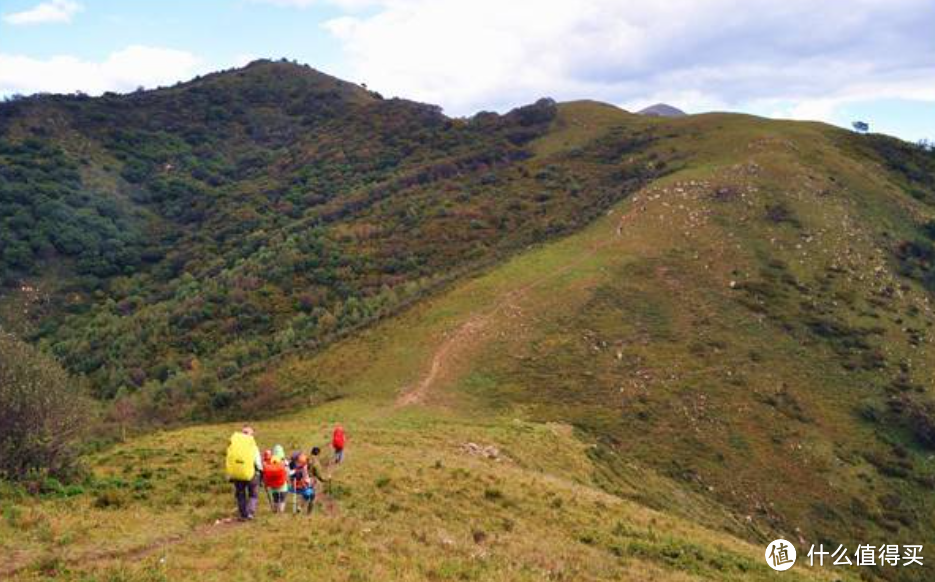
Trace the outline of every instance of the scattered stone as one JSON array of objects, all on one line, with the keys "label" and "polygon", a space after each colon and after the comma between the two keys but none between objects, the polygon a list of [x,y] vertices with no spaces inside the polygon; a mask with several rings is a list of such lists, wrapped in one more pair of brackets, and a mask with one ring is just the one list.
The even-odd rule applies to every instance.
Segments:
[{"label": "scattered stone", "polygon": [[496,446],[492,445],[483,446],[472,442],[464,443],[461,448],[463,453],[474,456],[481,456],[496,461],[500,461],[500,451]]}]

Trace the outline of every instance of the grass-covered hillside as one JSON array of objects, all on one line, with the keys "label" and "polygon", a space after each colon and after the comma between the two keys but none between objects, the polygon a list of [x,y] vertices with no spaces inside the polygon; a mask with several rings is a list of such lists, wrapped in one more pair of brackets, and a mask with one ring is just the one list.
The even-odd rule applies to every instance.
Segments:
[{"label": "grass-covered hillside", "polygon": [[[533,144],[541,152],[648,126],[661,138],[649,151],[679,161],[679,168],[621,203],[580,234],[534,250],[411,310],[399,320],[365,333],[355,345],[312,358],[296,354],[262,375],[274,383],[323,385],[336,393],[358,381],[355,362],[367,361],[366,392],[396,394],[398,404],[513,416],[531,421],[570,423],[596,445],[588,453],[599,469],[594,477],[606,491],[761,542],[781,534],[807,548],[812,543],[856,545],[866,538],[909,542],[932,537],[933,432],[931,304],[928,225],[935,215],[926,198],[932,191],[921,178],[895,169],[901,163],[930,168],[931,154],[906,147],[907,158],[894,158],[892,148],[905,146],[881,137],[856,137],[818,124],[792,124],[731,115],[698,116],[672,122],[637,119],[590,104],[564,104],[551,133]],[[890,579],[925,579],[925,572],[862,568],[863,574]],[[731,517],[719,522],[705,507],[718,507]],[[640,471],[652,471],[669,485],[647,480]]]},{"label": "grass-covered hillside", "polygon": [[[86,492],[67,491],[40,503],[4,496],[0,527],[1,577],[15,581],[50,580],[82,581],[237,580],[421,581],[464,580],[483,582],[637,580],[772,580],[774,572],[763,562],[761,547],[707,526],[608,493],[595,485],[596,463],[587,456],[588,444],[573,437],[568,425],[540,424],[503,417],[467,418],[436,410],[412,409],[394,414],[357,401],[346,401],[257,426],[260,443],[304,448],[327,440],[332,420],[343,419],[351,432],[346,464],[332,474],[333,483],[325,500],[311,516],[272,515],[262,502],[257,520],[246,524],[231,521],[232,490],[219,471],[227,435],[239,425],[200,427],[144,438],[91,458],[98,477]],[[784,577],[796,581],[836,579],[826,572],[803,569]],[[648,474],[639,475],[653,483],[666,483]],[[692,496],[679,496],[681,502],[692,502]]]},{"label": "grass-covered hillside", "polygon": [[[351,435],[350,451],[323,512],[307,520],[266,514],[255,524],[226,525],[234,503],[220,468],[231,424],[206,424],[140,437],[86,456],[91,474],[76,486],[45,485],[37,498],[15,488],[3,496],[0,548],[13,555],[2,572],[24,579],[301,579],[295,556],[336,580],[774,580],[763,561],[764,543],[780,536],[797,544],[801,561],[785,578],[928,580],[927,568],[807,568],[809,545],[924,544],[935,535],[935,414],[932,292],[935,287],[935,157],[930,151],[881,136],[859,136],[823,125],[714,114],[667,119],[635,116],[601,103],[541,103],[506,114],[452,121],[428,106],[392,100],[288,64],[263,62],[170,89],[121,97],[46,97],[4,104],[0,204],[29,209],[0,212],[4,226],[61,215],[58,229],[6,228],[25,248],[5,265],[2,322],[87,380],[98,397],[115,399],[113,420],[193,418],[218,412],[257,422],[260,444],[304,448],[322,441],[331,422],[342,421]],[[73,252],[55,242],[69,224],[93,240],[110,272],[87,266],[96,251]],[[475,453],[496,446],[496,459]]]}]

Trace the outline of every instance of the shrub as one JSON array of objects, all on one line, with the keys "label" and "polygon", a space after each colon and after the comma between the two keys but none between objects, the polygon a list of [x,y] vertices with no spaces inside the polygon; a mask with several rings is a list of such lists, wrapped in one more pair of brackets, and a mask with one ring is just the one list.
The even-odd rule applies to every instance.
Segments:
[{"label": "shrub", "polygon": [[486,488],[484,492],[484,499],[491,501],[498,501],[504,499],[504,494],[499,489],[495,488]]},{"label": "shrub", "polygon": [[65,487],[59,480],[53,477],[48,477],[42,481],[40,485],[40,492],[47,495],[56,496],[62,496],[65,492]]},{"label": "shrub", "polygon": [[930,450],[935,450],[935,403],[918,399],[904,398],[903,415],[904,422],[915,440],[922,446]]},{"label": "shrub", "polygon": [[779,202],[775,204],[768,205],[765,212],[767,219],[772,222],[778,224],[786,223],[797,227],[801,226],[798,220],[791,209],[784,202]]},{"label": "shrub", "polygon": [[20,480],[37,473],[61,480],[66,480],[73,476],[76,466],[75,443],[88,422],[88,403],[70,379],[54,360],[11,336],[0,332],[0,476],[12,480]]},{"label": "shrub", "polygon": [[384,489],[388,487],[391,483],[391,479],[386,476],[381,476],[376,479],[374,483],[378,489]]},{"label": "shrub", "polygon": [[65,564],[61,556],[53,554],[48,554],[41,557],[34,562],[31,567],[35,572],[45,577],[52,578],[65,571]]},{"label": "shrub", "polygon": [[119,509],[128,505],[130,501],[129,496],[126,491],[115,489],[106,489],[99,492],[95,497],[94,506],[99,509]]}]

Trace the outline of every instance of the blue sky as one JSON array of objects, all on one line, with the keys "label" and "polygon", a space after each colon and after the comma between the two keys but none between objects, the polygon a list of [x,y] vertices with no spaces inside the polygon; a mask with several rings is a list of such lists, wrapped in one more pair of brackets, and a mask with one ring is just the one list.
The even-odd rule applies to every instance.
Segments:
[{"label": "blue sky", "polygon": [[[340,46],[323,26],[324,22],[341,16],[344,12],[333,5],[325,4],[308,9],[243,0],[83,0],[72,2],[78,7],[68,21],[15,25],[0,19],[0,54],[23,55],[42,60],[61,55],[72,55],[87,61],[103,61],[111,54],[131,46],[160,47],[188,52],[199,59],[198,71],[230,67],[248,58],[285,56],[332,70],[340,58]],[[31,10],[44,3],[34,0],[5,0],[0,6],[0,14],[7,16]]]},{"label": "blue sky", "polygon": [[855,118],[870,122],[872,129],[912,140],[935,139],[935,5],[931,0],[572,0],[557,2],[531,0],[4,0],[0,6],[0,94],[83,91],[93,94],[172,84],[204,72],[241,65],[256,57],[287,57],[385,93],[440,104],[451,115],[467,115],[483,109],[504,110],[548,95],[559,100],[593,98],[634,109],[663,100],[691,112],[730,110],[782,118],[813,119],[849,126]]}]

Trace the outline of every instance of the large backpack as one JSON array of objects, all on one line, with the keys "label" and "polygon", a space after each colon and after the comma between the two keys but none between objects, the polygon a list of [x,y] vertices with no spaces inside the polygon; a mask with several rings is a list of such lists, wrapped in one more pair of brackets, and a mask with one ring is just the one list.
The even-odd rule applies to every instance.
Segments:
[{"label": "large backpack", "polygon": [[339,450],[343,450],[345,443],[345,434],[343,428],[340,427],[335,429],[333,434],[332,445],[334,449]]},{"label": "large backpack", "polygon": [[278,489],[284,486],[287,481],[287,472],[283,463],[276,459],[274,459],[263,465],[263,477],[264,485],[270,489]]},{"label": "large backpack", "polygon": [[239,481],[251,481],[255,475],[255,462],[257,451],[256,445],[253,437],[239,432],[232,434],[227,452],[226,465],[226,472],[229,478]]},{"label": "large backpack", "polygon": [[308,470],[308,465],[301,466],[297,465],[293,471],[291,478],[291,485],[294,490],[299,491],[303,490],[309,487],[311,483],[310,476]]}]

